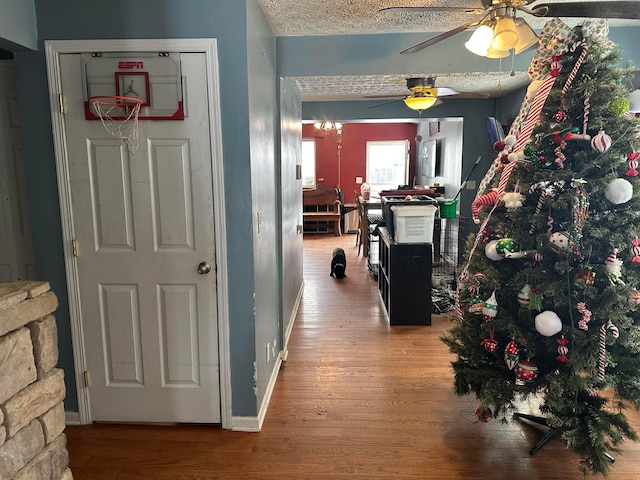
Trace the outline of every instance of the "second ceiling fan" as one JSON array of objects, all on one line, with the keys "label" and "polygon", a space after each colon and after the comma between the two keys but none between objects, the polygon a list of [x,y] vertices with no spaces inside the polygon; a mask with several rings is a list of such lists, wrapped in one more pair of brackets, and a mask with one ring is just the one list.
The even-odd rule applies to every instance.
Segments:
[{"label": "second ceiling fan", "polygon": [[403,54],[416,52],[435,44],[458,33],[477,26],[474,36],[464,45],[470,50],[479,55],[497,58],[507,56],[512,49],[517,53],[526,50],[537,42],[535,33],[522,17],[517,17],[518,11],[537,17],[562,17],[624,19],[640,19],[640,9],[637,1],[586,1],[534,4],[538,0],[481,0],[482,7],[392,7],[379,9],[382,13],[431,12],[453,12],[474,15],[481,15],[480,19],[470,21],[402,51]]},{"label": "second ceiling fan", "polygon": [[[397,95],[398,99],[387,103],[403,100],[408,107],[414,110],[421,111],[431,107],[441,102],[440,97],[457,98],[486,98],[490,95],[480,93],[458,92],[457,90],[447,87],[435,87],[436,77],[433,76],[429,77],[414,77],[405,79],[408,90],[412,93],[409,95]],[[390,98],[389,94],[382,96],[370,96],[366,98]]]}]

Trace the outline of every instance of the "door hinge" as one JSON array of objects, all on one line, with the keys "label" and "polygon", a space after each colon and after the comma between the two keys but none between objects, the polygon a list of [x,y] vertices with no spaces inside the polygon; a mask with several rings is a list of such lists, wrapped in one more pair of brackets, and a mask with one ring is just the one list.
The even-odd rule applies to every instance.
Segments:
[{"label": "door hinge", "polygon": [[77,257],[78,255],[78,241],[74,239],[73,241],[72,239],[72,253],[74,257]]},{"label": "door hinge", "polygon": [[88,371],[84,371],[83,373],[84,381],[84,386],[88,389],[91,385],[90,379],[90,375]]},{"label": "door hinge", "polygon": [[60,113],[64,114],[65,113],[64,102],[64,98],[63,94],[60,94],[58,95],[59,99],[59,107]]}]

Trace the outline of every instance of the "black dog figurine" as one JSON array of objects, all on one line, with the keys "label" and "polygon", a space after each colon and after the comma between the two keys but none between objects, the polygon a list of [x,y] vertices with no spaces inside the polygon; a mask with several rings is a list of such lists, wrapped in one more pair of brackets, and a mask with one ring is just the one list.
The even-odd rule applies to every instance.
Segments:
[{"label": "black dog figurine", "polygon": [[341,248],[338,247],[333,250],[332,254],[331,265],[331,269],[330,276],[335,276],[336,279],[341,279],[346,277],[346,266],[347,264],[345,251]]}]

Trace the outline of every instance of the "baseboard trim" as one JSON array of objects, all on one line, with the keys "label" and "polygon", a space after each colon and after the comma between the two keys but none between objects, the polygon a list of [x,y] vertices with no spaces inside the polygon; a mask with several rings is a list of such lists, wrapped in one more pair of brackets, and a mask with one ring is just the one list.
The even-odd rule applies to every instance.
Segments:
[{"label": "baseboard trim", "polygon": [[81,425],[80,416],[79,412],[65,411],[65,424],[69,426],[77,426]]}]

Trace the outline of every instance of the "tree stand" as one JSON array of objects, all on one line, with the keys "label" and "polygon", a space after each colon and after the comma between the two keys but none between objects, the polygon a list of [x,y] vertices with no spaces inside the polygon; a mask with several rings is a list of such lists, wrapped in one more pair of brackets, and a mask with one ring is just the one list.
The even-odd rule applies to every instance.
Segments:
[{"label": "tree stand", "polygon": [[[549,427],[549,429],[538,441],[530,451],[530,455],[534,455],[538,451],[545,445],[555,436],[556,430],[555,428],[549,426],[546,418],[527,414],[519,413],[515,412],[514,416],[518,418],[526,419],[534,423],[545,426]],[[605,457],[612,463],[615,463],[615,458],[611,455],[609,453],[605,453]]]}]

